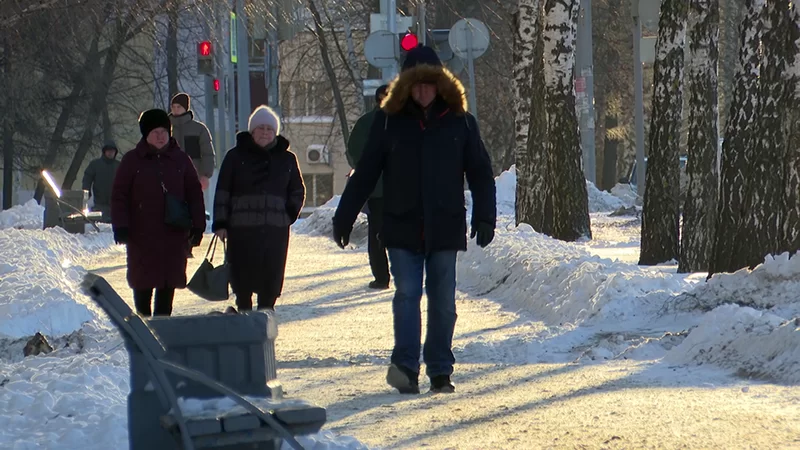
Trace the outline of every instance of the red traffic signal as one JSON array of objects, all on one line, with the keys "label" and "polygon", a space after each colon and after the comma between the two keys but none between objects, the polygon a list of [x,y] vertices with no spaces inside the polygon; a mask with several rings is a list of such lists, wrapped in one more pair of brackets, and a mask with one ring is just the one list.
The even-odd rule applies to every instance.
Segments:
[{"label": "red traffic signal", "polygon": [[419,43],[417,36],[411,33],[406,33],[400,40],[400,46],[404,51],[408,52],[417,47]]},{"label": "red traffic signal", "polygon": [[218,92],[220,89],[220,80],[218,79],[214,79],[213,82],[213,87],[214,91]]},{"label": "red traffic signal", "polygon": [[212,52],[212,45],[210,41],[203,41],[198,44],[198,54],[202,57],[210,57]]}]

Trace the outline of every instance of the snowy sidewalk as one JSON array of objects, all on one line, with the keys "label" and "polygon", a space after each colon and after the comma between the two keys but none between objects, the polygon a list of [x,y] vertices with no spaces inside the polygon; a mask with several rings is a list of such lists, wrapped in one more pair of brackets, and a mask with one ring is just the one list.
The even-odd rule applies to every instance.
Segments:
[{"label": "snowy sidewalk", "polygon": [[[718,370],[671,368],[659,363],[626,360],[569,364],[530,364],[530,345],[547,327],[532,316],[513,313],[492,300],[459,295],[455,343],[457,363],[454,381],[458,391],[452,395],[400,396],[385,384],[384,377],[392,344],[391,293],[366,290],[370,278],[365,251],[340,250],[327,238],[292,235],[284,294],[278,301],[279,335],[276,346],[279,376],[290,396],[298,396],[328,408],[329,419],[325,429],[354,437],[373,447],[394,448],[522,449],[543,448],[800,448],[800,387],[756,383],[731,377]],[[119,254],[102,260],[98,271],[130,302],[130,293],[125,282],[124,255]],[[192,314],[224,309],[227,303],[213,303],[195,299],[185,289],[176,296],[174,314]],[[201,260],[200,251],[196,259],[190,261],[189,276]],[[422,391],[427,392],[427,378],[421,377]]]}]

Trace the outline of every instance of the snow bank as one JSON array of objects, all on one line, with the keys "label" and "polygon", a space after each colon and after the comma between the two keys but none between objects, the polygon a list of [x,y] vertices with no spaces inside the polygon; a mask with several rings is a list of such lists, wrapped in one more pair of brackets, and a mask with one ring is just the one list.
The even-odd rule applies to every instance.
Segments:
[{"label": "snow bank", "polygon": [[58,227],[45,230],[24,230],[9,228],[0,231],[0,326],[0,337],[16,338],[28,336],[41,332],[49,337],[68,334],[80,329],[85,322],[92,322],[101,326],[107,323],[105,316],[90,299],[79,291],[78,286],[86,271],[78,264],[84,264],[111,246],[114,238],[105,224],[105,232],[82,235],[72,235]]},{"label": "snow bank", "polygon": [[[292,230],[294,233],[312,236],[325,236],[332,237],[333,230],[332,221],[341,196],[335,196],[325,204],[319,207],[308,217],[299,221],[293,225]],[[352,231],[350,239],[352,245],[359,246],[366,243],[368,232],[366,215],[362,213],[357,218]]]},{"label": "snow bank", "polygon": [[24,229],[42,229],[43,223],[44,207],[39,205],[35,200],[32,199],[22,205],[18,205],[4,211],[0,211],[0,230],[11,228]]},{"label": "snow bank", "polygon": [[0,416],[0,440],[5,448],[24,449],[54,448],[73,449],[81,448],[102,449],[119,449],[128,447],[127,417],[127,401],[129,372],[127,354],[121,349],[107,355],[97,352],[76,355],[67,358],[51,357],[29,357],[18,363],[0,366],[0,410],[7,412]]},{"label": "snow bank", "polygon": [[666,299],[688,289],[691,284],[686,278],[593,256],[582,245],[562,242],[536,232],[529,225],[523,224],[516,229],[498,230],[494,243],[485,249],[472,245],[459,260],[458,271],[459,287],[481,296],[491,294],[492,298],[500,300],[509,308],[531,312],[550,325],[580,325],[587,321],[594,323],[601,320],[638,320],[655,315],[663,306]]},{"label": "snow bank", "polygon": [[800,383],[800,323],[800,319],[787,320],[772,314],[747,307],[741,307],[734,305],[723,305],[706,314],[698,327],[692,330],[686,339],[666,355],[665,362],[673,364],[701,364],[708,363],[736,371],[740,375],[749,377],[762,378],[789,383]]},{"label": "snow bank", "polygon": [[602,212],[608,212],[616,210],[623,207],[629,207],[633,205],[633,202],[629,202],[618,197],[612,193],[599,190],[592,182],[587,180],[586,183],[589,205],[589,213]]}]

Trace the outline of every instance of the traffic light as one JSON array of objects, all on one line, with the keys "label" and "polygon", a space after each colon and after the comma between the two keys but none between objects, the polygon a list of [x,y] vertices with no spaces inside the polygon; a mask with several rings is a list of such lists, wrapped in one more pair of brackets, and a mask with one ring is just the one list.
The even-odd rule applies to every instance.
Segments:
[{"label": "traffic light", "polygon": [[207,75],[213,75],[215,71],[214,59],[212,43],[209,41],[203,41],[198,43],[197,52],[197,60],[198,74]]},{"label": "traffic light", "polygon": [[401,34],[399,39],[400,47],[404,52],[408,52],[417,47],[419,43],[419,41],[416,35],[410,32],[406,32]]},{"label": "traffic light", "polygon": [[218,79],[214,79],[213,82],[213,88],[215,92],[218,92],[220,89],[220,80]]}]

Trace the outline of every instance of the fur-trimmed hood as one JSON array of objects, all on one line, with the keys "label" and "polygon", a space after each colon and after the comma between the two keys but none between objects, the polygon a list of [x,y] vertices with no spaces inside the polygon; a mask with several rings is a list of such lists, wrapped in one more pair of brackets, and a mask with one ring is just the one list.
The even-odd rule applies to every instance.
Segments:
[{"label": "fur-trimmed hood", "polygon": [[464,86],[448,69],[440,66],[421,64],[402,72],[390,83],[387,94],[381,105],[381,109],[388,115],[393,115],[402,111],[407,103],[411,98],[411,86],[420,82],[436,83],[438,96],[445,101],[452,112],[458,115],[464,115],[468,110],[468,104]]}]

